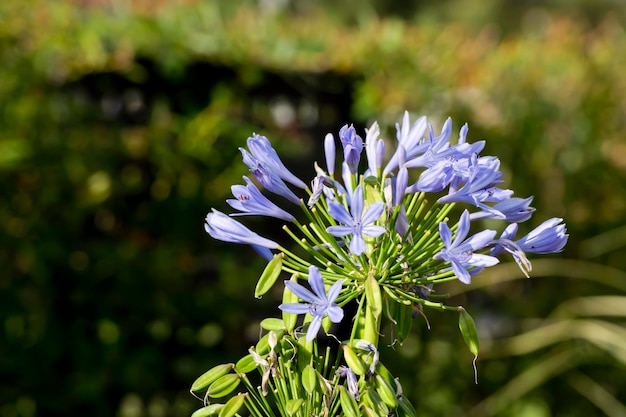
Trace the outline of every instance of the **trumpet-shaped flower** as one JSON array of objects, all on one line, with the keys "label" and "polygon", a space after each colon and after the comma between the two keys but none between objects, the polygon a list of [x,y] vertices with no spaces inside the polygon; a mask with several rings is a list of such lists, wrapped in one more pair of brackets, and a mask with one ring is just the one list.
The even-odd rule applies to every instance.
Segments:
[{"label": "trumpet-shaped flower", "polygon": [[306,184],[287,169],[272,146],[267,138],[258,134],[254,134],[252,137],[248,138],[247,143],[249,149],[252,155],[258,160],[267,166],[280,178],[302,189],[306,188]]},{"label": "trumpet-shaped flower", "polygon": [[343,318],[344,313],[342,308],[335,304],[335,302],[341,290],[342,281],[338,280],[329,288],[328,293],[326,293],[322,277],[317,267],[310,265],[309,272],[308,282],[313,292],[298,283],[290,281],[285,281],[285,286],[294,294],[305,303],[286,303],[279,305],[279,308],[286,313],[297,314],[309,314],[314,318],[308,327],[306,338],[308,342],[312,341],[316,336],[321,326],[323,317],[327,315],[333,323],[339,323]]},{"label": "trumpet-shaped flower", "polygon": [[271,240],[264,238],[253,232],[242,224],[223,213],[212,208],[212,212],[206,216],[205,231],[211,236],[216,239],[228,242],[247,244],[269,249],[278,249],[278,244]]},{"label": "trumpet-shaped flower", "polygon": [[229,205],[240,212],[231,214],[231,216],[256,215],[260,215],[278,218],[290,222],[294,220],[293,216],[273,203],[263,195],[248,177],[242,177],[246,183],[246,186],[240,185],[235,185],[230,188],[235,199],[225,200]]},{"label": "trumpet-shaped flower", "polygon": [[499,262],[497,258],[487,255],[475,253],[493,242],[496,232],[492,230],[484,230],[468,238],[467,237],[470,227],[470,217],[469,213],[466,209],[460,217],[457,231],[453,241],[452,238],[452,232],[445,222],[439,223],[439,232],[445,246],[441,251],[434,255],[434,258],[444,260],[450,262],[452,269],[461,282],[468,284],[471,282],[471,274],[469,268],[481,268],[492,266]]},{"label": "trumpet-shaped flower", "polygon": [[355,255],[360,255],[365,251],[366,247],[365,241],[363,235],[371,237],[377,237],[383,234],[385,230],[383,226],[370,225],[380,217],[384,210],[384,203],[381,202],[371,203],[364,212],[364,194],[360,184],[355,190],[351,199],[350,214],[344,206],[334,201],[328,201],[330,215],[338,222],[344,224],[343,226],[331,226],[326,229],[332,236],[339,237],[353,235],[350,244],[350,252]]},{"label": "trumpet-shaped flower", "polygon": [[273,170],[271,166],[258,159],[243,148],[239,148],[243,157],[243,161],[249,168],[261,185],[271,192],[281,196],[287,199],[296,205],[300,205],[300,199],[287,186],[275,170]]}]

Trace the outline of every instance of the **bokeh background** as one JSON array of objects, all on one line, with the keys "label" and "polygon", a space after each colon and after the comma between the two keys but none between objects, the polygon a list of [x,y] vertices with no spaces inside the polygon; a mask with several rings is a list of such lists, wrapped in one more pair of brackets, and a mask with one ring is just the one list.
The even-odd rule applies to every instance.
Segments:
[{"label": "bokeh background", "polygon": [[[436,128],[450,115],[457,129],[468,121],[470,140],[488,139],[485,154],[500,156],[507,184],[520,196],[534,195],[537,213],[525,230],[552,216],[565,218],[571,239],[564,253],[535,260],[532,279],[523,278],[515,265],[505,263],[476,279],[471,286],[450,285],[451,303],[465,305],[477,321],[482,342],[478,384],[474,384],[470,355],[459,336],[455,314],[429,313],[430,329],[418,318],[409,339],[383,356],[422,416],[626,416],[626,32],[626,3],[618,0],[524,1],[471,0],[419,1],[173,0],[0,1],[0,415],[4,417],[64,416],[183,417],[201,405],[187,391],[194,379],[215,364],[238,360],[257,339],[259,319],[276,315],[277,294],[253,300],[253,286],[264,264],[251,249],[212,240],[203,232],[203,218],[212,206],[225,210],[231,186],[247,173],[237,149],[253,131],[269,136],[289,166],[306,178],[313,177],[312,162],[320,157],[323,136],[352,121],[360,130],[377,118],[388,139],[395,140],[394,126],[406,108],[414,117],[426,113]],[[249,223],[269,236],[278,236],[275,223],[250,219]]]}]

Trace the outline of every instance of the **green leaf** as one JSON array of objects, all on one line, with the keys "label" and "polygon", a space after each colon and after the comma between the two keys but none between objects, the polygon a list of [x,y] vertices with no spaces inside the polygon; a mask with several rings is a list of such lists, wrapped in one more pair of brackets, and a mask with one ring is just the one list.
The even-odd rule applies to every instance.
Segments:
[{"label": "green leaf", "polygon": [[302,384],[306,392],[310,395],[316,390],[318,377],[316,371],[311,365],[307,365],[302,373]]},{"label": "green leaf", "polygon": [[224,406],[219,413],[219,417],[232,417],[240,410],[244,403],[247,393],[241,393],[236,396],[232,397]]},{"label": "green leaf", "polygon": [[257,283],[254,294],[256,298],[261,298],[261,296],[268,292],[275,283],[279,276],[282,269],[282,263],[284,256],[282,252],[275,255],[271,261],[270,260]]},{"label": "green leaf", "polygon": [[358,405],[356,401],[347,391],[344,386],[339,386],[340,394],[340,403],[342,408],[343,414],[347,417],[360,417]]},{"label": "green leaf", "polygon": [[192,385],[191,390],[193,392],[199,391],[205,389],[215,381],[219,378],[231,372],[233,368],[233,364],[229,363],[215,366],[196,379]]},{"label": "green leaf", "polygon": [[218,413],[224,406],[224,404],[212,404],[197,410],[190,416],[193,417],[208,417],[218,415]]},{"label": "green leaf", "polygon": [[235,365],[235,370],[240,373],[248,373],[256,369],[258,365],[254,362],[254,358],[250,353],[239,360]]},{"label": "green leaf", "polygon": [[209,397],[216,398],[220,398],[225,396],[229,394],[235,390],[240,382],[240,377],[236,374],[228,374],[221,377],[211,384],[208,389],[207,393]]},{"label": "green leaf", "polygon": [[261,328],[262,328],[269,331],[276,331],[285,330],[285,325],[282,319],[274,318],[267,318],[263,320],[262,320],[260,324]]},{"label": "green leaf", "polygon": [[470,351],[476,358],[479,352],[479,341],[475,323],[471,316],[463,307],[459,307],[459,327],[464,340]]}]

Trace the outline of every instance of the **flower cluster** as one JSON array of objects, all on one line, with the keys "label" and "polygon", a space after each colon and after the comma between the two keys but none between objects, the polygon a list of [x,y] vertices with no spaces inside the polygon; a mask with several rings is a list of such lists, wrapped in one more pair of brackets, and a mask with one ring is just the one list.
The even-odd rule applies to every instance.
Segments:
[{"label": "flower cluster", "polygon": [[[327,286],[343,280],[345,284],[337,298],[340,306],[363,293],[363,282],[373,275],[387,296],[397,301],[424,304],[425,298],[419,288],[455,278],[467,284],[476,273],[499,262],[498,256],[509,253],[527,275],[531,268],[526,253],[542,254],[562,251],[568,237],[562,219],[554,218],[546,221],[522,238],[515,239],[519,223],[526,221],[533,215],[532,198],[513,197],[513,190],[501,188],[502,174],[498,157],[480,155],[486,142],[467,143],[468,125],[461,128],[455,144],[452,140],[452,121],[447,119],[438,135],[423,116],[412,123],[407,112],[397,127],[397,142],[393,152],[388,152],[390,143],[381,138],[377,122],[367,129],[364,141],[353,126],[344,126],[339,132],[339,142],[329,133],[324,140],[326,171],[315,164],[316,173],[309,187],[288,170],[266,137],[256,134],[247,140],[248,149],[241,149],[243,160],[256,180],[264,189],[287,200],[293,206],[281,207],[263,195],[251,179],[244,177],[245,185],[232,186],[233,199],[227,201],[237,212],[228,216],[216,210],[208,215],[205,228],[215,239],[252,245],[269,260],[277,251],[286,254],[282,269],[295,274],[308,274],[310,265],[317,265]],[[276,242],[255,233],[231,217],[257,214],[286,221],[285,231],[306,254],[299,254]],[[483,230],[470,234],[471,227],[482,219],[497,219],[509,224],[497,239],[495,230]],[[451,226],[449,215],[453,207],[460,203],[466,206],[458,221]],[[337,161],[337,144],[343,150],[343,160]],[[307,194],[299,197],[291,187],[302,189]],[[298,207],[301,212],[302,224],[294,212]]]},{"label": "flower cluster", "polygon": [[[324,138],[325,170],[317,164],[309,187],[286,167],[266,137],[255,134],[247,140],[247,149],[239,149],[253,177],[244,177],[245,185],[234,185],[228,204],[237,211],[229,216],[214,209],[207,215],[205,229],[212,237],[224,241],[250,245],[269,261],[255,288],[255,296],[263,296],[277,281],[282,271],[292,275],[283,288],[282,319],[265,319],[260,325],[270,332],[234,366],[235,374],[229,373],[228,367],[218,366],[199,379],[193,387],[208,387],[207,396],[218,398],[233,390],[240,380],[247,384],[248,393],[235,396],[223,407],[230,412],[246,403],[253,415],[271,415],[273,408],[255,392],[244,374],[255,368],[262,374],[261,396],[274,395],[281,415],[388,415],[393,409],[400,415],[415,415],[402,393],[400,385],[379,361],[378,344],[382,318],[387,316],[396,328],[395,337],[401,341],[410,329],[412,318],[425,307],[458,312],[461,333],[472,354],[478,355],[478,340],[473,320],[463,307],[444,305],[436,291],[436,284],[457,279],[468,285],[475,275],[499,262],[500,256],[511,256],[527,277],[532,268],[526,255],[561,252],[568,238],[562,218],[550,218],[521,238],[517,238],[518,225],[533,217],[532,197],[516,198],[511,190],[503,188],[499,159],[480,155],[486,142],[467,143],[468,126],[464,125],[453,142],[451,120],[447,119],[438,135],[424,116],[411,123],[407,112],[398,126],[396,147],[383,138],[376,122],[366,131],[364,141],[353,126],[342,126],[337,139],[331,133]],[[352,302],[357,306],[349,338],[343,341],[334,366],[329,366],[326,355],[318,355],[316,338],[321,328],[326,331],[345,317],[343,307]],[[284,221],[283,229],[289,245],[260,236],[233,217],[251,215],[269,216]],[[502,232],[480,228],[482,219],[502,221]],[[286,385],[282,379],[292,376],[295,365],[302,375]],[[281,199],[273,201],[262,193],[259,186]],[[309,289],[297,281],[307,276]],[[305,316],[300,328],[295,326],[299,315]],[[343,152],[343,160],[336,157],[338,144]],[[450,221],[454,213],[460,213],[457,221]]]}]

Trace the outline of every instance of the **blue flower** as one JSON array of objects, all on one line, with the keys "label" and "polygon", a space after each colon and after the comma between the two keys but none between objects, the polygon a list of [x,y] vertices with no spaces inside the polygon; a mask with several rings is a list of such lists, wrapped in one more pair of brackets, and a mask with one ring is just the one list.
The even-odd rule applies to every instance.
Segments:
[{"label": "blue flower", "polygon": [[452,269],[461,282],[468,284],[471,282],[471,273],[468,269],[482,268],[492,266],[498,263],[498,259],[492,256],[474,253],[476,251],[482,249],[492,243],[497,231],[489,230],[484,230],[466,239],[469,232],[470,226],[470,217],[469,213],[466,209],[462,214],[460,218],[457,231],[454,240],[452,240],[452,232],[445,222],[439,223],[439,232],[445,246],[441,251],[434,255],[434,258],[450,262]]},{"label": "blue flower", "polygon": [[360,155],[363,149],[363,140],[356,132],[355,127],[344,125],[340,130],[339,137],[343,147],[344,155],[344,159],[348,166],[351,173],[355,175],[358,171],[358,167],[360,159]]},{"label": "blue flower", "polygon": [[328,174],[332,176],[334,173],[336,153],[336,149],[333,135],[329,132],[325,137],[324,144],[326,164],[327,166]]},{"label": "blue flower", "polygon": [[254,134],[252,137],[248,138],[247,143],[249,149],[252,155],[258,160],[267,166],[280,178],[302,189],[306,188],[306,184],[287,169],[272,146],[267,138],[258,134]]},{"label": "blue flower", "polygon": [[247,176],[243,178],[247,185],[235,185],[230,188],[235,199],[229,199],[225,201],[233,208],[240,211],[242,213],[234,213],[230,216],[259,215],[273,217],[285,220],[290,222],[294,220],[293,216],[273,203],[263,195]]},{"label": "blue flower", "polygon": [[534,197],[529,197],[525,199],[515,197],[502,201],[492,206],[480,205],[478,206],[483,209],[470,215],[471,220],[483,219],[487,218],[492,219],[499,219],[517,223],[527,221],[535,211],[535,208],[530,206],[530,205]]},{"label": "blue flower", "polygon": [[247,244],[269,249],[278,249],[278,244],[271,240],[264,238],[253,232],[242,224],[223,213],[212,208],[212,213],[207,214],[206,218],[205,229],[209,235],[216,239],[228,242]]},{"label": "blue flower", "polygon": [[342,308],[335,304],[335,302],[341,290],[342,280],[338,280],[329,288],[328,293],[326,293],[322,277],[317,267],[310,265],[309,272],[308,282],[313,292],[301,285],[291,281],[285,281],[286,287],[305,303],[288,303],[279,305],[279,308],[286,313],[295,314],[309,314],[314,318],[308,327],[306,338],[308,342],[312,341],[316,336],[321,326],[323,317],[327,315],[333,323],[338,323],[343,319],[344,313]]},{"label": "blue flower", "polygon": [[291,202],[297,205],[301,204],[300,199],[287,186],[276,171],[273,170],[272,167],[254,157],[254,156],[244,149],[240,148],[243,158],[243,162],[246,164],[262,186],[271,192],[281,196],[287,199]]},{"label": "blue flower", "polygon": [[339,237],[353,235],[350,244],[350,252],[355,255],[360,255],[365,251],[366,247],[365,241],[363,235],[371,237],[377,237],[385,232],[384,227],[380,226],[370,225],[380,217],[384,210],[384,203],[380,202],[372,203],[363,213],[364,205],[364,194],[360,184],[355,190],[351,199],[350,214],[344,206],[334,201],[328,201],[330,215],[337,221],[346,226],[331,226],[326,229],[332,236]]},{"label": "blue flower", "polygon": [[[397,138],[399,147],[401,144],[406,151],[406,155],[408,158],[412,158],[419,154],[424,152],[428,149],[429,143],[423,140],[423,135],[428,125],[426,117],[421,115],[411,126],[408,112],[405,111],[401,126],[396,123]],[[383,172],[387,175],[397,168],[399,165],[397,149],[396,151],[387,164]]]},{"label": "blue flower", "polygon": [[356,375],[349,367],[343,366],[339,366],[336,372],[338,376],[346,378],[347,386],[349,394],[356,400],[359,401],[360,399],[359,391],[358,382]]},{"label": "blue flower", "polygon": [[377,123],[375,121],[368,130],[366,128],[366,136],[365,143],[366,155],[368,162],[368,167],[369,171],[366,175],[378,177],[378,170],[382,168],[383,160],[384,160],[385,148],[384,140],[379,138],[380,133],[380,129]]},{"label": "blue flower", "polygon": [[563,219],[559,218],[552,218],[545,221],[526,235],[518,240],[513,241],[519,227],[514,223],[509,225],[503,232],[500,238],[495,241],[496,245],[492,251],[493,256],[500,254],[505,250],[511,253],[515,256],[519,251],[528,253],[545,254],[561,252],[566,244],[569,236],[566,232],[566,226],[562,223]]}]

